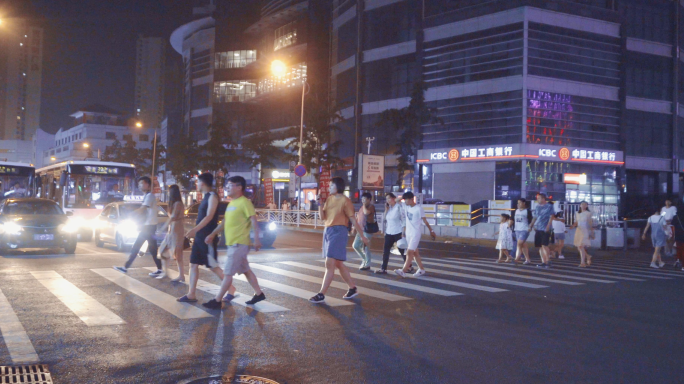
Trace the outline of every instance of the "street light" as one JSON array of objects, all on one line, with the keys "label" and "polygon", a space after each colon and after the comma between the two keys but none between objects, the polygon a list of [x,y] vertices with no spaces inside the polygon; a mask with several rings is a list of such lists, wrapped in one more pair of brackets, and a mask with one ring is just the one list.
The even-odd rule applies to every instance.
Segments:
[{"label": "street light", "polygon": [[[155,176],[155,166],[156,152],[157,134],[157,130],[158,129],[154,128],[154,135],[153,148],[152,167],[152,171],[151,173],[154,179]],[[134,125],[138,128],[143,128],[143,124],[140,120]]]},{"label": "street light", "polygon": [[88,143],[83,143],[83,148],[89,148],[90,147]]},{"label": "street light", "polygon": [[54,156],[50,158],[51,161],[55,161],[56,159]]},{"label": "street light", "polygon": [[[305,96],[307,92],[308,83],[307,83],[305,78],[302,75],[302,105],[301,109],[300,132],[300,136],[298,152],[298,164],[302,164],[303,131],[304,118],[305,100]],[[282,77],[286,74],[288,69],[286,64],[280,60],[274,60],[271,65],[271,70],[273,74],[278,77]],[[297,196],[297,202],[301,207],[301,176],[300,178],[300,190]]]}]

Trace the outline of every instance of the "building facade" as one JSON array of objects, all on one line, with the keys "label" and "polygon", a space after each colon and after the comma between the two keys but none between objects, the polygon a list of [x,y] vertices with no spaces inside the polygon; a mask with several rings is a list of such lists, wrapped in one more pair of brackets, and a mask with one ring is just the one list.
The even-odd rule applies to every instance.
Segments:
[{"label": "building facade", "polygon": [[68,129],[59,129],[52,137],[52,144],[49,148],[42,151],[42,166],[69,160],[99,159],[107,147],[112,145],[117,139],[123,146],[127,140],[134,140],[137,149],[149,149],[153,147],[154,128],[138,128],[130,124],[123,114],[100,105],[93,105],[81,109],[70,116],[74,118],[74,126]]},{"label": "building facade", "polygon": [[164,39],[160,38],[140,36],[137,41],[135,104],[135,116],[147,127],[159,128],[164,117],[164,94],[166,43]]},{"label": "building facade", "polygon": [[4,19],[0,33],[0,140],[23,140],[30,141],[40,124],[43,42],[43,29],[32,25],[27,20],[19,19]]},{"label": "building facade", "polygon": [[644,206],[644,198],[652,205],[660,204],[666,195],[677,196],[680,190],[680,156],[684,155],[683,116],[678,103],[684,103],[679,55],[684,19],[680,19],[682,3],[665,0],[504,0],[500,1],[448,0],[334,0],[332,13],[331,98],[344,117],[343,127],[356,140],[344,149],[350,154],[360,153],[363,137],[376,137],[376,154],[390,155],[396,150],[397,132],[377,124],[381,111],[408,106],[413,85],[422,81],[428,88],[424,96],[440,122],[423,125],[413,187],[433,198],[471,203],[491,199],[533,198],[541,190],[559,201],[621,204],[625,213]]}]

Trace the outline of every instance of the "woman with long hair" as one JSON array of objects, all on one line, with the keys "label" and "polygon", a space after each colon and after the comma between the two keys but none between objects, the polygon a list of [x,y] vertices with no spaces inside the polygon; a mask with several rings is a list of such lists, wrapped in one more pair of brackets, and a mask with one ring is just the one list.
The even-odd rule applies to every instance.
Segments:
[{"label": "woman with long hair", "polygon": [[592,215],[588,208],[588,203],[584,201],[580,203],[580,209],[576,214],[573,226],[576,230],[574,240],[574,245],[579,249],[581,260],[579,267],[584,268],[591,265],[592,256],[588,254],[587,249],[591,244],[591,241],[594,237],[594,232],[592,219]]},{"label": "woman with long hair", "polygon": [[171,280],[174,282],[185,282],[185,272],[183,260],[183,250],[185,233],[182,221],[184,217],[184,206],[181,195],[179,186],[174,184],[169,187],[169,200],[168,204],[170,216],[164,226],[168,226],[169,229],[164,242],[166,246],[162,250],[162,261],[164,265],[163,269],[164,273],[157,278],[164,278],[167,270],[166,265],[166,259],[163,257],[166,250],[170,250],[173,254],[178,264],[179,276]]}]

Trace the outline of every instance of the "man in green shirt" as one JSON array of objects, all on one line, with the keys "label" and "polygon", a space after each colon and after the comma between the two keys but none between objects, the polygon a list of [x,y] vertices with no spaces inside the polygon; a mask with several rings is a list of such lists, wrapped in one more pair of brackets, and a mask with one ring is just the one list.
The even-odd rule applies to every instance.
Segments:
[{"label": "man in green shirt", "polygon": [[261,247],[255,209],[251,201],[244,196],[246,185],[245,179],[240,176],[235,176],[228,179],[227,191],[231,201],[226,210],[223,221],[213,232],[206,237],[205,241],[209,245],[220,232],[224,231],[225,241],[227,248],[227,257],[224,269],[224,277],[219,292],[215,298],[201,305],[210,309],[222,309],[222,301],[229,301],[233,298],[223,299],[232,283],[234,274],[244,274],[255,293],[252,299],[245,304],[253,305],[265,299],[265,295],[260,289],[257,278],[250,268],[247,258],[250,244],[250,230],[254,229],[254,247],[257,252]]}]

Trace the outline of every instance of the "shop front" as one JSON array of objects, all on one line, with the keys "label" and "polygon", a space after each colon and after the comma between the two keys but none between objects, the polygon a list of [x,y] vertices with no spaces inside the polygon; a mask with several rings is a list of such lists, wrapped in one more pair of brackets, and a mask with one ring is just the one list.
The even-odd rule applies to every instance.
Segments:
[{"label": "shop front", "polygon": [[541,191],[554,200],[572,203],[587,201],[593,204],[618,204],[622,173],[624,166],[624,154],[619,151],[520,143],[507,145],[460,148],[448,148],[432,150],[419,150],[417,160],[421,177],[421,190],[429,197],[447,202],[473,204],[486,200],[515,200],[522,197],[532,200]]}]

